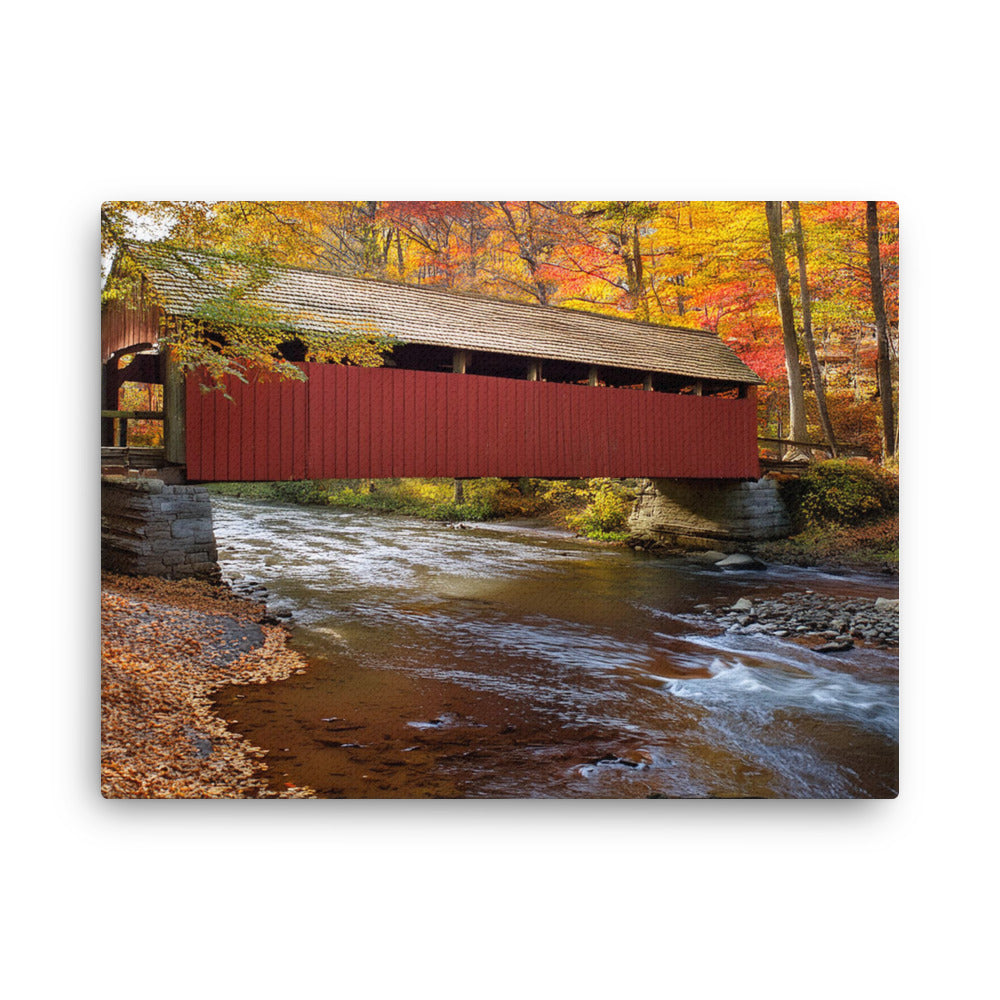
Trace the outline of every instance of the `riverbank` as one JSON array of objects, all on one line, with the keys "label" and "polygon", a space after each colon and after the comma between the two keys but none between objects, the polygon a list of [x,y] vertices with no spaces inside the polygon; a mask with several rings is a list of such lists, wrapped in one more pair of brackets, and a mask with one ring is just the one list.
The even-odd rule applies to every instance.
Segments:
[{"label": "riverbank", "polygon": [[[796,566],[833,574],[857,573],[899,578],[899,549],[898,516],[892,516],[856,527],[828,526],[821,528],[811,528],[784,539],[727,545],[726,550],[747,553],[766,565]],[[653,554],[668,556],[696,556],[703,550],[673,545],[651,545],[642,540],[641,548]],[[719,544],[706,540],[706,546]]]},{"label": "riverbank", "polygon": [[228,589],[196,580],[168,581],[150,577],[128,577],[103,574],[101,600],[102,702],[101,789],[105,798],[311,798],[313,790],[289,785],[276,792],[267,779],[266,752],[228,729],[226,721],[217,717],[210,698],[222,685],[255,685],[283,679],[305,670],[305,661],[287,647],[285,630],[267,622],[265,605],[233,595]]},{"label": "riverbank", "polygon": [[814,527],[782,540],[760,543],[755,546],[755,554],[763,560],[788,565],[811,567],[829,571],[854,571],[899,576],[899,521],[898,514],[853,527],[841,526]]}]

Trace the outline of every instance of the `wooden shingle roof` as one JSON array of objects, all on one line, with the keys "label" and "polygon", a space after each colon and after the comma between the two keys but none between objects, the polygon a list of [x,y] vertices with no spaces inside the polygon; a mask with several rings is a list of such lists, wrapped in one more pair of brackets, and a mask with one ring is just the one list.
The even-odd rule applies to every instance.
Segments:
[{"label": "wooden shingle roof", "polygon": [[[360,324],[403,342],[664,373],[737,383],[761,383],[761,379],[716,335],[702,330],[648,324],[551,306],[516,303],[414,285],[348,277],[313,269],[282,267],[273,269],[269,281],[254,292],[251,300],[280,311],[298,329],[336,332],[347,323]],[[214,258],[192,251],[160,248],[153,244],[132,244],[129,249],[169,315],[190,316],[221,291],[217,281],[205,276],[204,264]]]}]

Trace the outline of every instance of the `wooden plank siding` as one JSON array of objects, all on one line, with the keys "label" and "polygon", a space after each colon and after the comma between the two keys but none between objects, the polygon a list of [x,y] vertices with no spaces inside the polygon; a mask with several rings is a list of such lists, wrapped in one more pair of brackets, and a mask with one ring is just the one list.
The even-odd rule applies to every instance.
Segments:
[{"label": "wooden plank siding", "polygon": [[162,309],[149,302],[140,294],[127,299],[117,299],[102,305],[101,318],[101,362],[105,362],[113,355],[129,348],[146,349],[156,345],[159,340],[162,317]]},{"label": "wooden plank siding", "polygon": [[410,370],[303,364],[309,380],[297,383],[256,375],[246,384],[230,378],[225,385],[233,400],[199,390],[197,374],[190,375],[187,396],[187,475],[191,481],[388,478],[407,477],[648,477],[754,479],[759,476],[755,388],[742,399],[660,393]]}]

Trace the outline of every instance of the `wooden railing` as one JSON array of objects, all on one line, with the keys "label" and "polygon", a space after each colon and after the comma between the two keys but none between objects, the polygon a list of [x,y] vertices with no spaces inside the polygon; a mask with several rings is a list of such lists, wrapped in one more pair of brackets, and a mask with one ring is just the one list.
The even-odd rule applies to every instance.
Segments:
[{"label": "wooden railing", "polygon": [[[128,435],[127,437],[128,420],[164,420],[164,411],[122,410],[101,410],[101,420],[119,420],[117,440],[117,447],[122,448],[127,447]],[[102,436],[102,440],[108,440],[108,438]]]},{"label": "wooden railing", "polygon": [[102,410],[101,415],[102,419],[116,419],[129,420],[133,419],[154,420],[160,420],[164,419],[164,415],[163,411],[121,410]]},{"label": "wooden railing", "polygon": [[[797,457],[786,461],[802,463],[833,458],[833,450],[828,443],[806,442],[781,438],[757,437],[758,447],[777,452],[777,458],[770,461],[785,462],[785,455],[793,450],[806,458]],[[837,452],[839,457],[868,457],[867,450],[861,446],[838,443]],[[769,461],[762,454],[762,461]]]},{"label": "wooden railing", "polygon": [[101,420],[119,420],[118,446],[101,446],[101,466],[122,466],[126,468],[160,468],[164,463],[164,447],[131,446],[127,445],[127,426],[129,420],[164,420],[164,411],[121,410],[101,410]]}]

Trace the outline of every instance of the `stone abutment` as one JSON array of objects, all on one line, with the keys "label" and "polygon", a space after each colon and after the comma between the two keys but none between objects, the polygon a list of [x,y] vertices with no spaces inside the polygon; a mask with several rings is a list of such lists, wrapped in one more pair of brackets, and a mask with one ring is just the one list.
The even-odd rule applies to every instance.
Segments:
[{"label": "stone abutment", "polygon": [[150,575],[173,579],[192,577],[215,580],[220,578],[209,493],[204,487],[166,484],[161,480],[150,478],[101,477],[102,570],[131,575]]},{"label": "stone abutment", "polygon": [[658,544],[704,546],[720,543],[742,543],[787,537],[791,530],[791,522],[775,481],[765,477],[754,481],[669,479],[639,480],[638,496],[629,521],[629,528],[637,538]]}]

